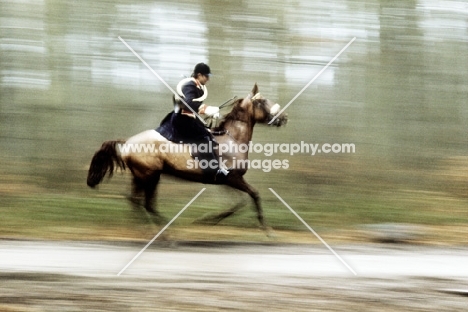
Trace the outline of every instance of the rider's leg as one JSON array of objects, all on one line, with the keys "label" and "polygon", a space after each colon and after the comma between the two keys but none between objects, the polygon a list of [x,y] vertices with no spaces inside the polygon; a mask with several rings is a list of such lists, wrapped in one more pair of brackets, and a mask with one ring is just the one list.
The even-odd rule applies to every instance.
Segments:
[{"label": "rider's leg", "polygon": [[229,170],[224,166],[220,159],[217,152],[215,152],[219,150],[219,145],[217,141],[210,134],[209,136],[205,136],[205,142],[208,142],[209,146],[212,146],[206,155],[210,160],[211,161],[216,164],[216,167],[211,169],[216,169],[217,171],[217,175],[221,174],[225,175],[225,176],[229,174]]}]

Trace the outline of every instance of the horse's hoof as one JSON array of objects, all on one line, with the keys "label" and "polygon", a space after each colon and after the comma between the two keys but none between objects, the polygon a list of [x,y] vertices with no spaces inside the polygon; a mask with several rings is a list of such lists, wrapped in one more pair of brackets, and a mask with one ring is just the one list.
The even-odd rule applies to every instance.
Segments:
[{"label": "horse's hoof", "polygon": [[177,241],[173,240],[170,234],[165,232],[163,232],[157,239],[156,243],[154,244],[160,248],[171,249],[177,248]]},{"label": "horse's hoof", "polygon": [[278,236],[271,227],[266,227],[264,230],[267,237],[271,239],[277,239],[278,237]]},{"label": "horse's hoof", "polygon": [[192,224],[199,225],[217,225],[222,219],[216,216],[213,216],[213,214],[208,213],[198,218],[192,222]]},{"label": "horse's hoof", "polygon": [[130,203],[134,209],[136,209],[142,206],[142,202],[140,198],[132,197],[133,196],[128,196],[127,199]]},{"label": "horse's hoof", "polygon": [[219,223],[219,220],[211,218],[205,218],[201,217],[203,218],[199,218],[193,221],[192,224],[197,225],[215,225]]},{"label": "horse's hoof", "polygon": [[151,217],[152,222],[156,225],[159,226],[166,225],[169,221],[164,217],[158,214],[152,214]]},{"label": "horse's hoof", "polygon": [[162,217],[158,218],[155,221],[155,223],[159,226],[163,225],[167,225],[169,222],[166,218]]}]

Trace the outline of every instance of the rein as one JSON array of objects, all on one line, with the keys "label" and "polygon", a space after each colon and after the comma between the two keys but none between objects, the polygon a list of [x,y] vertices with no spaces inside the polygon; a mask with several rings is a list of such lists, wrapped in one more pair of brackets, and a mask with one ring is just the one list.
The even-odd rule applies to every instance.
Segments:
[{"label": "rein", "polygon": [[[210,132],[213,134],[211,135],[217,136],[228,135],[234,142],[238,143],[228,130],[224,129],[223,130]],[[237,98],[237,96],[234,96],[234,97],[228,100],[219,106],[220,109],[229,106],[233,105],[235,101]],[[254,96],[248,95],[248,99],[249,97],[252,102],[257,99],[262,96],[261,95],[260,93],[256,93]],[[213,119],[211,119],[210,126],[209,124],[208,128],[212,128]],[[209,118],[213,118],[210,116],[204,119],[206,120]],[[216,125],[218,121],[217,119],[216,123]]]},{"label": "rein", "polygon": [[[234,96],[234,97],[226,101],[219,106],[219,109],[221,109],[225,107],[233,105],[235,101],[237,98],[237,96]],[[211,128],[213,124],[213,117],[211,116],[209,116],[204,119],[205,121],[211,118],[210,125],[209,123],[208,128]],[[216,135],[222,135],[225,133],[220,133],[222,134],[213,134]],[[216,126],[218,123],[218,121],[216,121]]]},{"label": "rein", "polygon": [[237,99],[237,96],[234,96],[234,97],[228,100],[219,106],[219,109],[221,109],[225,107],[233,105],[235,100]]}]

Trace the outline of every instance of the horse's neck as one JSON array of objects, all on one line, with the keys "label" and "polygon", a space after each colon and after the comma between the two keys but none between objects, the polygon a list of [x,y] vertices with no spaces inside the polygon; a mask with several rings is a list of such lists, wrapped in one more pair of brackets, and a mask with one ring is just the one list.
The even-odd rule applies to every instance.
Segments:
[{"label": "horse's neck", "polygon": [[248,144],[250,140],[251,142],[252,137],[254,124],[251,124],[248,122],[236,120],[231,121],[225,125],[224,129],[228,131],[229,136],[237,142],[235,143],[242,144]]}]

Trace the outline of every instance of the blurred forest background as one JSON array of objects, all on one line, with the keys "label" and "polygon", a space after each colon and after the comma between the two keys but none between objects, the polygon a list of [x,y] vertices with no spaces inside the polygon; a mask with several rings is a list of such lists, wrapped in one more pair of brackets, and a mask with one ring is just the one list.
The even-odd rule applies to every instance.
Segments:
[{"label": "blurred forest background", "polygon": [[[254,143],[355,143],[355,154],[275,155],[269,158],[288,159],[290,167],[266,173],[260,170],[250,170],[246,179],[261,192],[266,219],[274,229],[297,232],[305,230],[302,225],[267,189],[272,187],[314,228],[327,237],[358,239],[356,230],[367,224],[392,223],[418,224],[427,228],[428,240],[444,243],[464,242],[468,220],[468,104],[468,5],[463,1],[414,0],[380,1],[261,1],[106,1],[0,0],[0,210],[1,218],[0,237],[29,237],[65,239],[146,239],[154,234],[142,219],[133,214],[125,198],[129,192],[129,174],[116,175],[96,191],[86,187],[86,175],[91,158],[103,141],[129,137],[144,130],[154,128],[171,108],[171,92],[118,40],[119,35],[172,87],[199,62],[208,62],[214,75],[210,81],[208,104],[218,105],[235,95],[245,97],[256,81],[264,96],[285,106],[354,36],[356,41],[288,108],[290,124],[280,129],[259,125],[255,128]],[[192,239],[204,238],[208,229],[190,225],[195,218],[230,205],[240,194],[209,185],[207,190],[173,225]],[[158,205],[163,215],[171,219],[203,186],[163,176],[159,190]],[[208,238],[261,239],[254,229],[257,224],[253,210],[248,208],[215,228]]]}]

